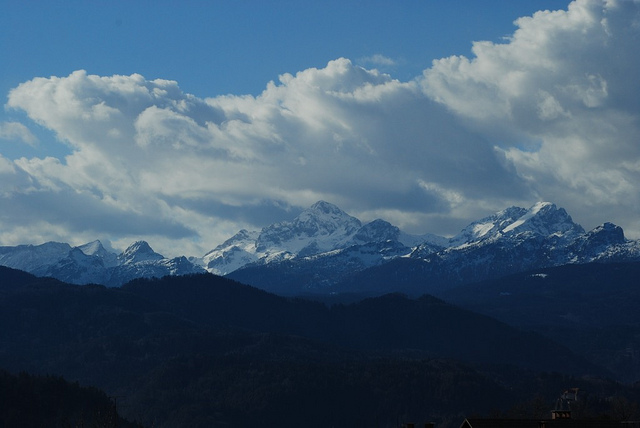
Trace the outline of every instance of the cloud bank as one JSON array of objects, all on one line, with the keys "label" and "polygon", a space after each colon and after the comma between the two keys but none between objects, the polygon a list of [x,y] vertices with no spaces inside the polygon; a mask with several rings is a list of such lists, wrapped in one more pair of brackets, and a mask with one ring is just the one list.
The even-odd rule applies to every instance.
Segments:
[{"label": "cloud bank", "polygon": [[[52,131],[73,150],[66,158],[0,159],[0,198],[3,208],[0,218],[0,243],[9,244],[52,239],[85,241],[105,236],[120,247],[142,237],[166,255],[203,254],[242,227],[256,228],[292,214],[322,198],[367,221],[380,216],[411,232],[453,234],[469,221],[512,204],[528,205],[542,198],[563,206],[587,228],[608,220],[621,224],[628,232],[640,234],[640,159],[639,130],[640,56],[636,54],[640,35],[640,3],[636,1],[583,1],[573,2],[567,11],[542,12],[517,20],[517,31],[502,44],[478,42],[473,45],[474,58],[453,57],[437,60],[413,81],[401,82],[384,73],[359,67],[343,57],[324,66],[281,76],[278,82],[270,82],[259,96],[221,96],[207,99],[184,93],[174,80],[148,80],[139,75],[96,76],[81,70],[65,77],[35,78],[11,90],[6,107],[26,112],[29,118]],[[3,133],[28,143],[21,128],[3,126]]]}]

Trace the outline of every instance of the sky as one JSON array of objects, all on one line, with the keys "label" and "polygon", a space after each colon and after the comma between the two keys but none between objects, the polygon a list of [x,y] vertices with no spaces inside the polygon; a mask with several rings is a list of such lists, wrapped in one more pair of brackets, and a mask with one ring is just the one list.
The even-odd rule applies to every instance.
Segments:
[{"label": "sky", "polygon": [[609,221],[622,226],[628,238],[640,239],[640,0],[440,1],[431,0],[302,2],[298,1],[73,1],[23,2],[5,0],[0,15],[0,87],[4,108],[0,110],[0,245],[37,244],[53,240],[78,245],[98,239],[117,251],[142,238],[164,256],[201,256],[243,228],[254,231],[277,221],[289,220],[319,199],[331,202],[364,222],[382,218],[410,233],[452,236],[473,221],[513,205],[528,207],[539,201],[555,202],[587,230]]}]

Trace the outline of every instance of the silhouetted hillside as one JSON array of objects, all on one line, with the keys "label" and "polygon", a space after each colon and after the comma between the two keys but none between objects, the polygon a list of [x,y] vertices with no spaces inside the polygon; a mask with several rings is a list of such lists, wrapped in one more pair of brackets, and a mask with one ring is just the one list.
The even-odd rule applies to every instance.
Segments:
[{"label": "silhouetted hillside", "polygon": [[[521,332],[493,319],[457,308],[428,295],[416,300],[398,294],[369,299],[355,304],[328,307],[319,303],[280,297],[210,274],[135,281],[119,289],[70,285],[0,268],[0,367],[13,371],[61,375],[70,380],[98,387],[110,394],[127,397],[123,415],[151,426],[209,426],[262,424],[298,427],[301,420],[316,426],[374,425],[378,422],[395,423],[400,416],[424,421],[435,419],[458,426],[461,413],[505,409],[531,397],[541,388],[532,370],[581,374],[603,372],[560,346],[535,334]],[[564,375],[545,378],[544,385],[574,383]]]},{"label": "silhouetted hillside", "polygon": [[640,262],[628,263],[571,265],[537,270],[459,287],[440,293],[443,298],[456,304],[501,320],[513,325],[535,330],[565,345],[594,363],[608,368],[618,379],[628,382],[637,382],[640,378],[640,285]]},{"label": "silhouetted hillside", "polygon": [[184,277],[167,277],[162,280],[137,280],[125,286],[124,290],[155,304],[162,309],[201,324],[217,328],[238,328],[256,331],[294,334],[357,350],[389,351],[406,349],[419,350],[430,356],[452,358],[474,363],[505,363],[538,370],[554,370],[569,373],[598,373],[597,368],[590,366],[566,349],[538,335],[520,331],[489,318],[456,307],[430,296],[413,299],[397,294],[383,296],[348,305],[334,305],[330,309],[321,304],[298,299],[285,299],[239,283],[208,275],[197,275]]},{"label": "silhouetted hillside", "polygon": [[118,415],[115,399],[108,398],[105,393],[94,388],[81,387],[77,384],[72,384],[59,377],[47,376],[34,376],[22,373],[16,376],[0,370],[0,426],[4,427],[37,428],[48,427],[55,428],[78,427],[110,427],[133,428],[142,426],[125,420]]}]

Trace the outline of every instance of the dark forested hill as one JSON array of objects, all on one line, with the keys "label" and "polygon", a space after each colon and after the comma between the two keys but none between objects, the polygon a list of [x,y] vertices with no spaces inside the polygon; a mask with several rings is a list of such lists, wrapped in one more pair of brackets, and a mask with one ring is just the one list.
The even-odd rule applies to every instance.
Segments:
[{"label": "dark forested hill", "polygon": [[412,299],[400,294],[392,294],[368,299],[348,305],[335,305],[329,308],[321,304],[298,299],[285,299],[245,285],[209,275],[197,275],[182,277],[167,277],[162,280],[136,280],[126,286],[122,290],[154,304],[158,308],[202,325],[218,328],[240,328],[252,331],[273,332],[303,336],[345,348],[367,351],[419,350],[432,357],[454,358],[473,363],[502,363],[540,370],[553,370],[576,374],[593,373],[598,370],[562,347],[538,335],[524,332],[490,318],[453,306],[431,296]]},{"label": "dark forested hill", "polygon": [[34,376],[24,373],[17,375],[12,375],[0,369],[0,427],[36,428],[49,427],[54,428],[77,427],[114,427],[129,428],[140,427],[140,425],[125,420],[118,415],[116,399],[94,388],[82,387],[75,383],[70,383],[59,377],[49,376]]},{"label": "dark forested hill", "polygon": [[606,373],[557,344],[537,334],[525,333],[488,317],[464,310],[427,295],[414,300],[398,294],[369,299],[358,303],[328,307],[320,303],[284,298],[210,274],[134,281],[117,290],[93,285],[78,287],[0,267],[0,369],[57,375],[106,390],[110,394],[126,397],[125,417],[155,426],[221,426],[225,424],[299,426],[301,419],[311,426],[347,426],[396,422],[399,418],[436,419],[458,425],[461,412],[485,412],[510,406],[551,386],[565,388],[578,381],[560,374],[536,380],[538,371],[592,375]]},{"label": "dark forested hill", "polygon": [[621,379],[630,382],[640,381],[640,288],[640,262],[627,263],[571,265],[537,270],[459,287],[442,292],[440,296],[447,301],[496,318],[513,325],[535,330],[569,346],[576,352],[596,363],[607,367]]}]

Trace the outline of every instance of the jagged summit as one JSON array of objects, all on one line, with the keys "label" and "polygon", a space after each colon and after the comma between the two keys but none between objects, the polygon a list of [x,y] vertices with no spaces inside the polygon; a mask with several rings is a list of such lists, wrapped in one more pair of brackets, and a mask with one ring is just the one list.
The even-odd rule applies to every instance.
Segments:
[{"label": "jagged summit", "polygon": [[206,253],[203,257],[203,261],[205,266],[213,259],[217,257],[220,253],[232,248],[235,248],[250,252],[255,252],[256,241],[259,236],[259,232],[253,231],[247,231],[246,229],[242,229],[230,238],[225,241],[221,244],[217,246],[212,250]]},{"label": "jagged summit", "polygon": [[256,242],[256,251],[259,253],[267,251],[272,252],[286,252],[297,254],[305,249],[309,252],[315,252],[328,251],[336,248],[350,239],[353,234],[361,227],[361,221],[349,215],[336,206],[327,202],[319,201],[298,215],[294,220],[277,223],[263,228]]},{"label": "jagged summit", "polygon": [[358,243],[377,242],[382,242],[390,240],[398,240],[401,232],[399,228],[384,220],[380,219],[376,219],[361,227],[354,236],[354,242]]},{"label": "jagged summit", "polygon": [[[168,259],[157,253],[144,241],[135,242],[119,255],[110,252],[97,240],[78,247],[57,243],[48,243],[37,246],[0,247],[0,264],[42,276],[47,275],[66,281],[78,283],[94,282],[114,286],[120,285],[134,278],[182,274],[206,271],[221,275],[245,271],[254,271],[241,279],[257,287],[270,276],[272,283],[282,284],[287,281],[293,286],[320,287],[326,289],[359,272],[397,260],[397,266],[413,266],[413,275],[421,275],[430,280],[418,282],[448,286],[541,267],[557,266],[562,264],[640,260],[640,241],[626,240],[621,228],[608,222],[587,233],[565,210],[549,202],[538,202],[527,209],[513,206],[471,223],[452,239],[433,235],[409,235],[385,220],[378,219],[365,224],[327,201],[318,201],[291,220],[272,224],[259,231],[241,230],[201,258],[190,261],[183,257]],[[400,286],[404,273],[398,273],[385,282],[385,286]]]},{"label": "jagged summit", "polygon": [[[357,219],[349,215],[336,206],[324,201],[319,201],[314,204],[308,209],[299,214],[290,224],[298,234],[309,236],[328,235],[338,231],[343,231],[346,233],[352,233],[361,227],[361,222]],[[290,225],[285,222],[283,225]]]},{"label": "jagged summit", "polygon": [[456,246],[478,241],[496,236],[506,227],[512,224],[524,215],[527,211],[526,209],[514,206],[498,212],[474,222],[465,227],[459,234],[450,239],[449,246]]},{"label": "jagged summit", "polygon": [[502,234],[513,233],[521,233],[527,231],[544,236],[555,235],[560,236],[568,235],[574,237],[578,234],[584,233],[584,229],[572,220],[571,216],[562,208],[557,208],[555,204],[548,202],[538,202],[531,207],[526,213],[513,223],[502,230]]},{"label": "jagged summit", "polygon": [[96,240],[77,247],[78,249],[88,256],[95,256],[102,260],[103,265],[106,267],[112,267],[117,265],[118,263],[117,255],[106,250],[102,244],[99,240]]},{"label": "jagged summit", "polygon": [[105,249],[101,242],[97,240],[80,246],[72,247],[68,244],[50,242],[35,246],[31,245],[25,245],[14,247],[0,247],[0,264],[11,268],[23,270],[38,276],[46,276],[53,277],[66,282],[77,284],[95,283],[110,286],[119,286],[133,279],[143,277],[160,277],[168,275],[179,275],[195,273],[205,271],[199,266],[195,265],[183,257],[168,259],[153,251],[147,242],[139,241],[132,244],[119,256]]},{"label": "jagged summit", "polygon": [[583,227],[574,222],[563,208],[557,208],[555,204],[548,202],[538,202],[528,209],[513,206],[472,223],[466,227],[457,235],[450,239],[448,246],[452,247],[479,242],[491,239],[500,239],[504,236],[511,236],[526,233],[539,236],[548,236],[553,235],[560,238],[571,239],[584,232]]},{"label": "jagged summit", "polygon": [[340,208],[335,205],[325,201],[320,200],[313,204],[305,211],[310,212],[321,212],[327,214],[332,214],[341,216],[345,214]]},{"label": "jagged summit", "polygon": [[118,259],[121,264],[128,264],[146,261],[160,260],[165,258],[162,255],[153,251],[147,242],[140,240],[142,241],[137,241],[132,244],[122,253],[118,255]]},{"label": "jagged summit", "polygon": [[99,253],[103,251],[106,251],[103,246],[101,242],[99,240],[95,240],[93,241],[85,244],[78,247],[85,255],[93,255]]},{"label": "jagged summit", "polygon": [[614,224],[610,222],[606,222],[601,225],[595,228],[591,231],[588,234],[603,243],[613,243],[622,244],[626,242],[623,229],[621,227]]}]

